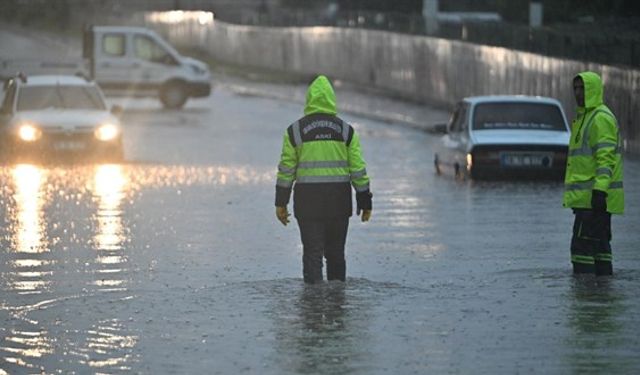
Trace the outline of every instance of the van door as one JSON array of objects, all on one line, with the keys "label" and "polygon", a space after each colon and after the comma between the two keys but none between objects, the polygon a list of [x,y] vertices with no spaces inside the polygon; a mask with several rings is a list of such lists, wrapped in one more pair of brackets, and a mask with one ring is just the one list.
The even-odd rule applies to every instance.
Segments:
[{"label": "van door", "polygon": [[96,59],[95,74],[96,81],[105,89],[124,89],[131,84],[131,77],[130,72],[134,67],[134,61],[127,56],[127,34],[119,32],[96,33],[98,47],[96,48],[98,55]]},{"label": "van door", "polygon": [[141,34],[135,34],[133,37],[133,54],[137,65],[133,71],[135,81],[140,83],[142,87],[150,88],[157,87],[164,82],[170,77],[173,70],[180,65],[179,61],[173,53],[162,45],[149,35]]}]

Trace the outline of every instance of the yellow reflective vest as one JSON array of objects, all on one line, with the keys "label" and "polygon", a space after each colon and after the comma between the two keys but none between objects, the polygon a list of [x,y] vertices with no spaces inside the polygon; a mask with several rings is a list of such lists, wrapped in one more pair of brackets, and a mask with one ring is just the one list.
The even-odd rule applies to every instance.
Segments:
[{"label": "yellow reflective vest", "polygon": [[603,86],[600,78],[597,74],[590,72],[584,72],[579,74],[585,85],[585,107],[579,107],[576,119],[572,122],[571,133],[565,178],[565,186],[563,198],[563,207],[591,209],[591,202],[592,190],[599,190],[607,193],[607,211],[613,214],[622,214],[624,210],[624,193],[623,189],[622,146],[617,120],[609,108],[603,104]]},{"label": "yellow reflective vest", "polygon": [[359,138],[352,126],[337,117],[336,100],[334,91],[326,77],[319,75],[308,88],[305,109],[305,116],[289,126],[284,134],[280,161],[278,167],[276,187],[276,206],[287,206],[292,188],[294,188],[294,213],[297,218],[321,218],[350,216],[352,212],[351,186],[359,193],[369,193],[369,177],[366,170],[366,164],[363,158]]}]

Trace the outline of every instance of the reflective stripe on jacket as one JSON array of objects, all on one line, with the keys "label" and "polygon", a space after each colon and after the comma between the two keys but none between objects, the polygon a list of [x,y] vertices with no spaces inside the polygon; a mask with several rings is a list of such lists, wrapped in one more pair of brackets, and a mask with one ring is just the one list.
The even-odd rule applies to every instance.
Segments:
[{"label": "reflective stripe on jacket", "polygon": [[602,101],[602,84],[599,77],[594,73],[587,72],[578,74],[583,80],[585,88],[585,108],[578,108],[577,118],[572,123],[571,135],[565,180],[565,189],[563,199],[563,207],[591,209],[591,200],[592,190],[599,190],[607,193],[607,211],[614,214],[621,214],[624,210],[624,202],[621,142],[616,118]]}]

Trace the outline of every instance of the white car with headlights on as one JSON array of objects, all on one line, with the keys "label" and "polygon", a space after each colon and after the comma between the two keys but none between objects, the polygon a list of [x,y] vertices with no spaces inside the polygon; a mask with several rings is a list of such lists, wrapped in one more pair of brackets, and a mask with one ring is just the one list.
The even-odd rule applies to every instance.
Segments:
[{"label": "white car with headlights on", "polygon": [[107,108],[103,94],[97,84],[82,77],[58,75],[54,76],[50,75],[28,76],[20,75],[5,82],[5,93],[0,112],[0,147],[4,155],[20,158],[31,157],[62,156],[66,157],[85,156],[89,155],[110,161],[120,161],[123,157],[122,134],[119,116],[122,110],[119,106],[114,106],[111,110]]},{"label": "white car with headlights on", "polygon": [[562,179],[565,171],[570,135],[569,127],[561,105],[556,99],[546,97],[511,95],[501,96],[478,96],[465,98],[458,103],[446,128],[445,133],[437,145],[434,160],[436,172],[440,174],[450,172],[458,177],[468,175],[474,179],[517,178]]}]

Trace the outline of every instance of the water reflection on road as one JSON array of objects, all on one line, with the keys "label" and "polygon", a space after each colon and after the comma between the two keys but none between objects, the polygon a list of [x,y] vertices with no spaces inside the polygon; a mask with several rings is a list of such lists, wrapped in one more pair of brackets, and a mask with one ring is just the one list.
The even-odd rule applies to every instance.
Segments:
[{"label": "water reflection on road", "polygon": [[359,306],[353,295],[348,295],[343,282],[325,284],[300,286],[289,294],[281,294],[274,296],[278,304],[273,315],[276,319],[277,361],[283,369],[296,373],[343,374],[352,372],[354,362],[358,362],[362,348],[357,344],[367,341],[362,336],[366,331],[366,306]]},{"label": "water reflection on road", "polygon": [[213,166],[192,167],[124,164],[51,165],[20,164],[0,167],[0,180],[6,181],[0,193],[3,226],[0,230],[2,244],[0,319],[4,322],[0,330],[0,372],[37,372],[45,368],[50,371],[56,368],[86,372],[92,367],[99,371],[127,371],[136,360],[133,350],[138,340],[138,332],[130,327],[126,318],[110,310],[110,305],[117,301],[129,301],[135,298],[128,287],[135,271],[129,263],[131,235],[127,208],[143,190],[167,187],[182,187],[197,185],[251,184],[271,178],[271,173],[263,173],[247,167],[230,168]]},{"label": "water reflection on road", "polygon": [[[4,167],[0,172],[2,180],[9,182],[2,193],[5,225],[2,229],[3,246],[2,283],[2,315],[6,315],[0,343],[0,356],[5,364],[2,369],[10,372],[36,372],[46,369],[52,372],[51,362],[62,352],[66,353],[63,368],[81,370],[83,363],[92,367],[102,367],[120,364],[127,358],[126,348],[131,347],[136,338],[123,323],[110,319],[96,319],[72,308],[104,292],[114,291],[124,293],[117,298],[126,298],[127,267],[123,244],[126,240],[126,231],[120,209],[126,186],[122,167],[115,165],[51,167],[22,164]],[[109,265],[101,269],[95,265],[104,263]],[[126,364],[110,368],[127,369]]]},{"label": "water reflection on road", "polygon": [[12,169],[12,176],[15,205],[7,208],[14,213],[8,216],[13,223],[9,226],[15,228],[11,237],[12,247],[19,257],[14,258],[11,289],[21,294],[42,293],[49,285],[48,277],[52,273],[41,267],[47,262],[40,258],[45,253],[49,251],[44,233],[43,222],[43,198],[41,193],[43,176],[43,171],[33,165],[19,165]]},{"label": "water reflection on road", "polygon": [[95,285],[105,290],[118,291],[126,291],[126,279],[121,277],[126,270],[126,254],[123,247],[123,243],[126,239],[123,223],[121,207],[121,202],[124,197],[124,189],[128,186],[122,171],[122,167],[118,165],[101,165],[96,168],[93,187],[94,195],[98,201],[97,210],[94,219],[97,229],[93,239],[94,248],[97,252],[96,262],[100,266],[95,268],[96,273],[102,278],[95,280]]},{"label": "water reflection on road", "polygon": [[633,273],[623,272],[617,274],[615,279],[607,277],[597,278],[587,276],[572,278],[570,290],[570,302],[569,325],[572,333],[566,339],[567,346],[571,348],[569,361],[573,373],[578,374],[592,373],[597,374],[629,374],[637,372],[635,361],[628,356],[636,349],[628,346],[637,332],[628,331],[630,324],[634,324],[628,316],[628,310],[632,307],[627,299],[629,291],[625,290],[627,282],[634,281]]}]

